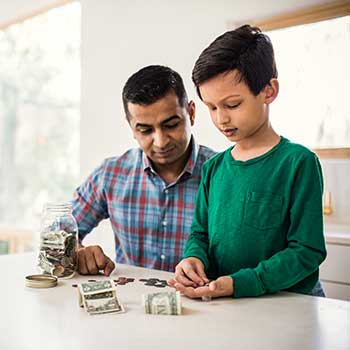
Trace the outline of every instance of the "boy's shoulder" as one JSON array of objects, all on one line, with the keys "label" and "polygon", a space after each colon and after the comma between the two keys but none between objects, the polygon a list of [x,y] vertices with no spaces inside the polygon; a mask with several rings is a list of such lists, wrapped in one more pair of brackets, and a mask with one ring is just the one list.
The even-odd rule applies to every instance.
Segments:
[{"label": "boy's shoulder", "polygon": [[286,138],[282,137],[282,144],[280,149],[282,154],[287,157],[289,158],[298,159],[313,158],[317,157],[315,153],[304,145],[298,143],[292,142]]}]

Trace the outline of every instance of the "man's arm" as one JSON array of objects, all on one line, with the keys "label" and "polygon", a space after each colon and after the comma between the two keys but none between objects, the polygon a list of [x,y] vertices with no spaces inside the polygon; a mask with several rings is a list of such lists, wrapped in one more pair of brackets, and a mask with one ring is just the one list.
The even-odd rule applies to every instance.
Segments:
[{"label": "man's arm", "polygon": [[73,213],[78,225],[78,234],[79,240],[77,252],[77,256],[78,272],[82,274],[97,274],[99,270],[103,270],[105,275],[109,275],[114,270],[115,265],[109,257],[105,255],[101,247],[97,246],[91,246],[85,247],[81,244],[85,236],[104,219],[109,218],[107,202],[105,194],[104,178],[105,168],[105,162],[93,172],[82,185],[77,188],[74,194],[74,198],[72,202],[73,208]]}]

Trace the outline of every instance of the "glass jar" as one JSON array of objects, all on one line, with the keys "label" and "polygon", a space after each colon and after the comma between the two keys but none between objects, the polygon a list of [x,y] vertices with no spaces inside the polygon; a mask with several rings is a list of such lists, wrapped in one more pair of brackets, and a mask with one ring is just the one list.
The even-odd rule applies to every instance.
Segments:
[{"label": "glass jar", "polygon": [[72,205],[69,203],[45,203],[41,222],[40,235],[40,239],[38,259],[38,265],[42,272],[42,273],[51,274],[61,278],[68,278],[73,277],[76,269],[76,262],[77,234],[78,230],[76,221],[72,214]]}]

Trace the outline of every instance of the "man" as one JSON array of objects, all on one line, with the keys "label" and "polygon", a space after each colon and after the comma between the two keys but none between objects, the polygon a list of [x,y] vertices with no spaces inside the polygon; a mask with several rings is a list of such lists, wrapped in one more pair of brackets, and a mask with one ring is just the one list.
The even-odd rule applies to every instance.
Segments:
[{"label": "man", "polygon": [[[187,95],[180,75],[168,67],[160,66],[148,66],[137,72],[128,79],[123,90],[123,101],[125,113],[133,134],[141,148],[129,150],[119,157],[107,158],[76,191],[73,203],[73,214],[77,220],[79,231],[79,243],[102,219],[110,219],[115,238],[116,262],[170,271],[174,271],[176,264],[182,259],[185,243],[190,231],[196,196],[199,185],[202,164],[215,153],[207,147],[197,145],[191,133],[195,118],[195,106],[193,101],[188,102]],[[104,269],[104,275],[110,275],[115,266],[111,259],[107,257],[99,246],[80,247],[77,253],[78,269],[81,274],[95,274]]]}]

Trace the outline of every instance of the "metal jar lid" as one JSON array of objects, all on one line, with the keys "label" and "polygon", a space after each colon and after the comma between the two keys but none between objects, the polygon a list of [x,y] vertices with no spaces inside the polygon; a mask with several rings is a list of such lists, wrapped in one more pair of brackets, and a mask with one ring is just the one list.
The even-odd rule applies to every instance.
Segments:
[{"label": "metal jar lid", "polygon": [[57,280],[58,280],[56,276],[54,276],[46,274],[40,274],[36,275],[29,275],[25,277],[25,284],[27,287],[34,288],[48,288],[53,287],[57,285]]}]

